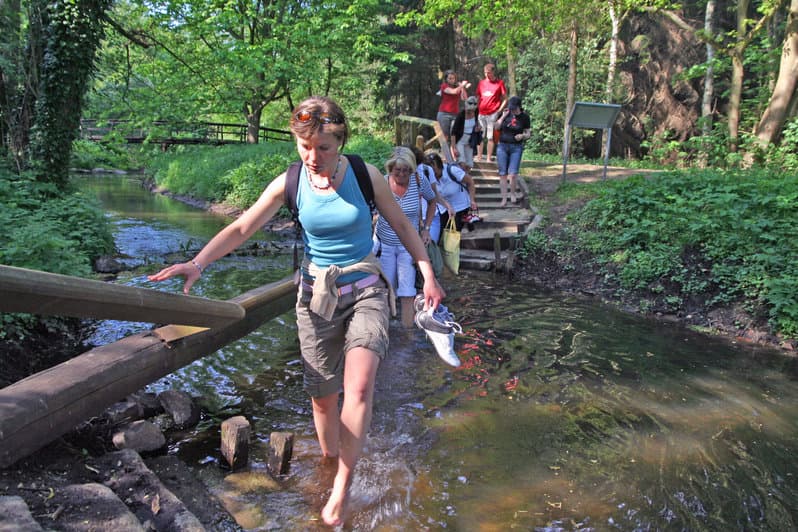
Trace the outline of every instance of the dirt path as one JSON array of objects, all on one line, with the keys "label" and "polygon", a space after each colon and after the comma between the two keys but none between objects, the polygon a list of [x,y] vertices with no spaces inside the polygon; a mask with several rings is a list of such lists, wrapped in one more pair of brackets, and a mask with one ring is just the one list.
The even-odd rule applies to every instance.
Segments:
[{"label": "dirt path", "polygon": [[[540,163],[529,165],[525,162],[522,171],[530,190],[539,197],[546,198],[554,194],[563,181],[562,170],[562,164],[554,164]],[[604,167],[599,165],[577,164],[567,164],[567,173],[565,181],[569,183],[594,183],[604,179]],[[624,179],[633,175],[654,173],[650,170],[634,169],[618,167],[608,167],[606,171],[606,179]]]}]

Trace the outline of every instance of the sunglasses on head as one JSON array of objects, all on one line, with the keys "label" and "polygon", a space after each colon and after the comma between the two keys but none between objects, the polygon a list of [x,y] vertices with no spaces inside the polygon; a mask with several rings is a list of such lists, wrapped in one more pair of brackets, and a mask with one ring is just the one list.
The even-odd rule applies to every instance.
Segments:
[{"label": "sunglasses on head", "polygon": [[340,117],[334,116],[329,113],[323,112],[300,111],[295,114],[295,120],[302,123],[308,122],[312,119],[316,119],[323,124],[344,124],[344,119]]}]

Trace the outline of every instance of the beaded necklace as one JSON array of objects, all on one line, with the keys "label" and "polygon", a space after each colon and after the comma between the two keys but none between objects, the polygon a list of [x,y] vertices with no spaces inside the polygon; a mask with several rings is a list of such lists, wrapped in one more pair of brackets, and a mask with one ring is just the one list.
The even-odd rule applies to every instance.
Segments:
[{"label": "beaded necklace", "polygon": [[317,190],[326,190],[332,187],[337,174],[339,170],[341,161],[341,157],[339,156],[335,170],[331,177],[327,181],[326,185],[319,185],[315,183],[311,177],[310,173],[306,166],[306,173],[311,187]]}]

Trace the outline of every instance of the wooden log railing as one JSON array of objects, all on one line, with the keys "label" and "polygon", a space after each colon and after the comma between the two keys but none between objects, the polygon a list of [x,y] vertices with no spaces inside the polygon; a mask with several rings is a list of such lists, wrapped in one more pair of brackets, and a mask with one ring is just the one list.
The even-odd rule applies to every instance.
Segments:
[{"label": "wooden log railing", "polygon": [[[295,303],[296,289],[290,276],[282,280],[257,288],[224,302],[164,293],[186,302],[186,309],[171,301],[175,316],[184,316],[179,321],[187,322],[191,316],[206,315],[194,322],[200,322],[210,315],[214,324],[211,328],[175,325],[169,325],[127,337],[111,344],[95,348],[63,363],[26,378],[0,390],[0,467],[6,467],[37,450],[72,429],[83,421],[99,414],[107,407],[160,378],[250,333],[265,322],[290,310]],[[203,304],[216,303],[214,312],[196,313],[194,299],[199,299]],[[218,314],[227,313],[230,308],[243,310],[243,317],[219,319]],[[121,306],[141,318],[135,304],[129,302]],[[19,308],[6,303],[8,291],[0,294],[4,308]],[[150,306],[151,315],[142,321],[152,322],[159,313]],[[144,306],[152,304],[158,299],[145,295]],[[107,284],[108,289],[131,288]],[[62,304],[61,308],[70,309],[70,305]],[[5,291],[6,282],[0,282]],[[124,316],[132,315],[119,311]]]},{"label": "wooden log railing", "polygon": [[235,303],[169,293],[157,290],[119,285],[93,280],[8,266],[0,265],[0,312],[22,312],[43,315],[58,315],[85,318],[109,319],[202,326],[214,326],[223,325],[245,317],[245,310]]},{"label": "wooden log railing", "polygon": [[449,145],[448,140],[437,121],[406,115],[399,115],[394,119],[395,135],[395,145],[400,146],[407,146],[417,144],[417,138],[420,136],[430,139],[423,142],[422,150],[433,149],[437,147],[444,161],[448,163],[454,162]]}]

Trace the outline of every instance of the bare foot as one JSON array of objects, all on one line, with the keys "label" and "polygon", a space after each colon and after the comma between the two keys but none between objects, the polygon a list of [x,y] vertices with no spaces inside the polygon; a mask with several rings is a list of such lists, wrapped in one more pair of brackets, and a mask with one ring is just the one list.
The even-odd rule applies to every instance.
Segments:
[{"label": "bare foot", "polygon": [[500,207],[505,207],[507,203],[507,201],[506,199],[502,199],[501,204],[500,202]]},{"label": "bare foot", "polygon": [[339,477],[337,476],[333,486],[332,492],[328,501],[321,512],[322,519],[328,526],[339,526],[344,523],[346,507],[348,501],[349,487],[345,481],[339,480]]}]

